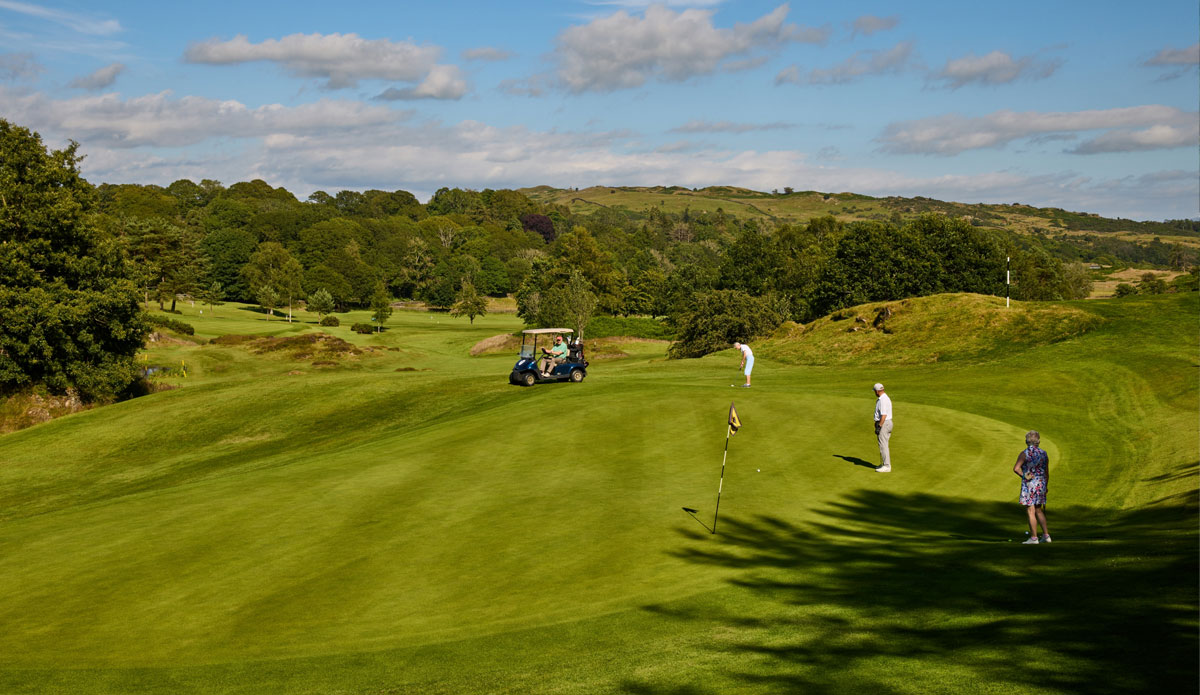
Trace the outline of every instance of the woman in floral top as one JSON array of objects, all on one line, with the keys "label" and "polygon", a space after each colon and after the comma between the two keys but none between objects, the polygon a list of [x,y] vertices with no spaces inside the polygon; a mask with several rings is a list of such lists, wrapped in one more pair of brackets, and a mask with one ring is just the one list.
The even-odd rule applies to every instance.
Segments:
[{"label": "woman in floral top", "polygon": [[1031,536],[1024,544],[1039,544],[1038,528],[1039,522],[1044,533],[1040,542],[1047,543],[1051,542],[1046,520],[1045,509],[1048,481],[1048,457],[1045,451],[1039,448],[1040,436],[1037,431],[1029,431],[1025,438],[1027,447],[1018,456],[1013,471],[1022,478],[1020,502],[1027,510]]}]

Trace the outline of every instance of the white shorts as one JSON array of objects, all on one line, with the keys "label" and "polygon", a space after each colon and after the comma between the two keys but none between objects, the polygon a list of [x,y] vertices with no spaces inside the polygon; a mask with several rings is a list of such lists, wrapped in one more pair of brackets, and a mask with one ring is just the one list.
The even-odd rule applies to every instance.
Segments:
[{"label": "white shorts", "polygon": [[753,355],[746,358],[744,373],[746,376],[750,376],[754,365],[754,359]]}]

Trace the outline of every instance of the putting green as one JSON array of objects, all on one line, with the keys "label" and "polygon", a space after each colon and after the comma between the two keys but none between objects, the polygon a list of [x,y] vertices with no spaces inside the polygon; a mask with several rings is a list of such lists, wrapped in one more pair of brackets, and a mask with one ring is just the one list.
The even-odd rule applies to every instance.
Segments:
[{"label": "putting green", "polygon": [[[186,360],[192,371],[183,388],[79,414],[0,438],[0,690],[6,692],[679,692],[756,692],[794,687],[898,690],[902,676],[952,692],[987,676],[1014,692],[1043,692],[1061,670],[1092,683],[1136,664],[1151,664],[1129,687],[1187,682],[1194,608],[1195,443],[1178,434],[1194,416],[1196,387],[1181,380],[1195,347],[1168,331],[1192,297],[1139,305],[1105,304],[1110,322],[1093,334],[986,362],[868,370],[792,367],[762,360],[752,390],[734,389],[736,358],[664,361],[662,344],[634,344],[623,359],[596,362],[585,383],[518,388],[504,383],[511,356],[468,358],[465,351],[479,339],[517,325],[510,317],[488,317],[474,326],[419,314],[398,314],[388,334],[345,338],[383,347],[324,369],[285,355],[212,345],[160,347],[151,361]],[[1017,548],[1024,525],[1011,466],[1028,428],[1039,428],[1052,461],[1051,520],[1063,540],[1050,548]],[[892,474],[877,474],[870,383],[883,377],[896,403]],[[730,442],[717,535],[709,534],[730,402],[735,400],[744,428]],[[1133,631],[1148,647],[1128,653],[1095,640],[1114,631]],[[1041,678],[994,668],[999,654],[1017,653]],[[1160,333],[1124,354],[1112,350],[1149,327]],[[1032,634],[1052,634],[1070,648],[1031,644]],[[220,319],[196,318],[204,333],[220,334]],[[1029,591],[1042,592],[1049,604],[1022,602]]]},{"label": "putting green", "polygon": [[[36,541],[6,543],[0,585],[20,588],[0,599],[5,624],[16,627],[0,636],[0,651],[9,665],[171,665],[409,646],[599,615],[711,589],[727,572],[701,572],[669,552],[678,545],[679,531],[699,525],[680,508],[694,506],[701,521],[711,526],[730,390],[717,387],[632,388],[599,377],[585,388],[560,387],[510,395],[531,401],[518,409],[502,406],[459,414],[414,434],[398,426],[370,442],[309,456],[301,448],[262,467],[8,523],[6,536]],[[870,400],[762,390],[737,393],[744,430],[733,438],[721,506],[727,515],[774,514],[797,520],[814,518],[817,503],[861,490],[930,491],[959,496],[1013,493],[1015,481],[993,460],[1023,434],[1012,426],[965,413],[915,404],[900,409],[891,477],[848,459],[871,453]],[[274,399],[293,402],[292,388],[254,398],[255,407],[275,410]],[[141,429],[142,442],[123,442],[124,449],[147,446],[155,432]],[[504,422],[519,422],[521,435],[500,436]],[[405,398],[404,377],[394,376],[395,398]],[[542,411],[563,412],[563,416],[520,417]],[[245,445],[262,446],[252,434]]]}]

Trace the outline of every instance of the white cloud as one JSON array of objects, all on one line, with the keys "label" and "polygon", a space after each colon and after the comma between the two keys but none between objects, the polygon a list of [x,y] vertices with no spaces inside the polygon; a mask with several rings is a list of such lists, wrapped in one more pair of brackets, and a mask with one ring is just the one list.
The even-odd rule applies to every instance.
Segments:
[{"label": "white cloud", "polygon": [[816,151],[815,158],[822,161],[838,161],[843,159],[840,149],[835,146],[825,146]]},{"label": "white cloud", "polygon": [[498,86],[499,91],[510,96],[533,97],[543,96],[551,87],[551,78],[547,75],[541,74],[521,79],[510,79],[502,80]]},{"label": "white cloud", "polygon": [[927,154],[952,155],[974,149],[1002,147],[1015,140],[1049,134],[1068,134],[1082,131],[1166,127],[1172,130],[1124,137],[1117,135],[1084,143],[1072,151],[1079,154],[1171,147],[1190,144],[1177,138],[1177,129],[1189,132],[1192,146],[1196,144],[1198,113],[1161,105],[1148,105],[1133,107],[1072,112],[1016,112],[1005,110],[979,117],[969,117],[953,114],[889,124],[879,138],[883,151],[901,154]]},{"label": "white cloud", "polygon": [[[216,65],[226,65],[260,61],[277,63],[290,74],[298,77],[324,79],[324,88],[337,89],[357,86],[358,80],[369,79],[423,83],[412,89],[412,93],[420,93],[422,98],[458,98],[463,95],[446,86],[452,66],[437,65],[442,48],[429,45],[417,45],[408,41],[395,42],[387,39],[368,40],[353,34],[291,34],[280,39],[269,39],[257,44],[252,43],[242,34],[228,41],[215,39],[191,44],[183,56],[187,62]],[[453,95],[448,97],[434,96],[443,93]]]},{"label": "white cloud", "polygon": [[851,26],[852,30],[852,36],[857,35],[869,36],[875,33],[892,29],[898,25],[900,19],[896,16],[878,17],[871,15],[866,15],[858,17],[854,20]]},{"label": "white cloud", "polygon": [[0,54],[0,80],[13,81],[35,79],[45,69],[36,60],[32,53],[25,52],[17,53]]},{"label": "white cloud", "polygon": [[1014,60],[1009,54],[999,51],[993,51],[983,56],[977,56],[972,53],[957,59],[948,60],[944,68],[933,78],[945,81],[950,88],[954,89],[973,83],[988,85],[1006,84],[1021,79],[1044,79],[1053,74],[1062,64],[1062,60],[1037,60],[1030,55]]},{"label": "white cloud", "polygon": [[456,100],[462,97],[467,91],[467,84],[458,67],[449,65],[434,65],[423,81],[417,87],[401,89],[389,88],[375,98],[385,100],[399,100],[432,99]]},{"label": "white cloud", "polygon": [[119,21],[98,19],[80,14],[51,9],[30,4],[11,0],[0,0],[0,9],[7,10],[53,22],[69,28],[79,33],[91,35],[109,35],[122,31]]},{"label": "white cloud", "polygon": [[667,132],[678,133],[743,133],[757,131],[778,130],[795,128],[794,124],[779,122],[766,123],[762,124],[736,123],[728,121],[711,122],[699,120],[692,120],[685,124],[671,129]]},{"label": "white cloud", "polygon": [[744,58],[794,41],[820,43],[828,39],[828,29],[801,28],[784,22],[789,8],[786,4],[748,24],[737,24],[731,29],[716,28],[712,23],[713,11],[693,9],[676,12],[663,5],[650,5],[642,16],[632,15],[623,10],[565,30],[558,36],[554,58],[558,65],[557,76],[570,92],[607,91],[642,86],[649,78],[676,82],[714,73],[728,60]]},{"label": "white cloud", "polygon": [[113,148],[186,146],[216,138],[252,138],[278,134],[304,134],[332,129],[348,130],[397,122],[411,114],[380,106],[367,105],[360,102],[325,100],[294,107],[273,104],[250,108],[236,101],[222,101],[192,96],[175,99],[167,92],[126,99],[115,93],[60,100],[51,99],[42,94],[21,94],[0,87],[0,116],[38,130],[46,130],[84,142]]},{"label": "white cloud", "polygon": [[[179,178],[211,178],[229,182],[261,178],[304,197],[315,190],[404,188],[425,197],[441,186],[507,188],[547,184],[564,187],[599,185],[731,185],[763,190],[792,186],[798,190],[851,191],[872,195],[921,195],[967,202],[1023,202],[1139,219],[1193,217],[1200,190],[1199,173],[1174,171],[1114,180],[1094,180],[1072,172],[1033,176],[1010,172],[916,178],[893,169],[833,167],[840,153],[827,147],[810,156],[800,151],[735,150],[682,140],[647,152],[632,131],[537,131],[522,127],[501,128],[470,120],[452,125],[408,120],[411,114],[364,103],[325,100],[299,107],[268,106],[252,109],[238,103],[162,94],[122,100],[114,94],[57,100],[0,88],[0,115],[42,132],[51,147],[69,137],[81,141],[84,173],[93,182],[169,183]],[[206,147],[203,157],[193,156],[188,145],[208,139],[221,147]]]},{"label": "white cloud", "polygon": [[1146,61],[1143,65],[1152,66],[1194,66],[1200,64],[1200,41],[1198,43],[1186,48],[1180,49],[1164,48],[1152,58]]},{"label": "white cloud", "polygon": [[120,63],[114,63],[101,68],[88,75],[75,78],[69,84],[70,87],[92,90],[102,89],[111,86],[115,81],[118,75],[125,70],[125,66]]},{"label": "white cloud", "polygon": [[464,60],[495,61],[503,61],[511,58],[515,55],[510,51],[493,47],[479,47],[481,48],[469,49],[462,51],[461,55]]},{"label": "white cloud", "polygon": [[662,5],[674,7],[711,7],[721,4],[725,0],[589,0],[588,4],[600,6],[608,6],[643,9],[652,5]]},{"label": "white cloud", "polygon": [[680,140],[664,144],[658,147],[654,148],[654,152],[659,153],[670,153],[685,152],[695,150],[701,147],[698,143],[692,141]]},{"label": "white cloud", "polygon": [[1191,146],[1196,147],[1200,142],[1196,127],[1160,124],[1143,129],[1125,129],[1110,131],[1083,143],[1067,152],[1078,154],[1090,154],[1120,152],[1130,152]]},{"label": "white cloud", "polygon": [[1173,68],[1159,76],[1159,81],[1165,81],[1175,79],[1187,74],[1194,72],[1194,68],[1200,67],[1200,42],[1189,47],[1181,49],[1165,48],[1161,50],[1153,57],[1143,63],[1145,67]]},{"label": "white cloud", "polygon": [[791,83],[801,85],[830,84],[841,84],[851,82],[863,77],[899,73],[911,67],[913,45],[911,41],[902,41],[886,51],[868,50],[860,51],[834,67],[826,69],[814,69],[805,74],[795,65],[783,69],[775,78],[775,85]]}]

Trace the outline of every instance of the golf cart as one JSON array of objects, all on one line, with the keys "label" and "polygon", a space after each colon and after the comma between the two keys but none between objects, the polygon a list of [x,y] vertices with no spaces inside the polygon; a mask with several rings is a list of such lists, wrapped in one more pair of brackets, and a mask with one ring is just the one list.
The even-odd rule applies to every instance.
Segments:
[{"label": "golf cart", "polygon": [[[572,329],[556,328],[530,329],[522,331],[522,343],[518,359],[510,375],[510,383],[529,387],[540,382],[556,382],[567,381],[578,383],[586,377],[588,363],[584,357],[582,342],[577,339],[571,343]],[[563,335],[568,345],[568,355],[563,363],[555,365],[549,376],[542,376],[539,369],[539,362],[545,356],[538,344],[540,338],[545,337],[552,346],[554,335]],[[542,349],[547,347],[547,342],[543,341]]]}]

